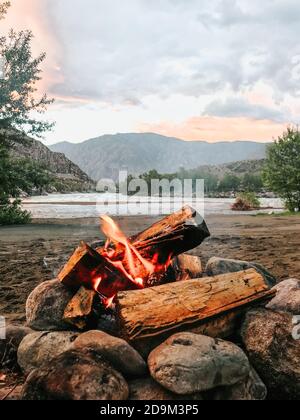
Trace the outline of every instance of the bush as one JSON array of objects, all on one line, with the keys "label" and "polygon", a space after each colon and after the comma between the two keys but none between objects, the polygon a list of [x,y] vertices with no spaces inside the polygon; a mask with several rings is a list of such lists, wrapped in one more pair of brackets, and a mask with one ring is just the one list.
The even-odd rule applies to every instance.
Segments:
[{"label": "bush", "polygon": [[248,211],[261,208],[260,207],[260,202],[256,195],[254,193],[249,192],[245,193],[242,193],[238,195],[236,200],[234,204],[232,206],[232,210],[237,211]]},{"label": "bush", "polygon": [[1,206],[0,207],[0,225],[6,225],[25,224],[30,223],[31,219],[30,213],[26,211],[21,209],[19,200],[16,200],[12,203]]},{"label": "bush", "polygon": [[264,179],[266,186],[284,200],[287,209],[291,212],[295,212],[296,209],[300,209],[300,136],[299,128],[288,128],[288,130],[273,144],[268,147],[266,166],[264,170]]}]

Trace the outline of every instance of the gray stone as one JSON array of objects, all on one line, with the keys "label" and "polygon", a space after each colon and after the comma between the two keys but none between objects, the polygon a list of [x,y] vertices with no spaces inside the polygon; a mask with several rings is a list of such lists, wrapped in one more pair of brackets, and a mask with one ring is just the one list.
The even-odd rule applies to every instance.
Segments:
[{"label": "gray stone", "polygon": [[222,387],[212,391],[210,395],[210,400],[219,400],[224,401],[228,400],[247,401],[261,401],[266,399],[267,395],[267,389],[266,387],[254,369],[251,369],[250,375],[243,381],[235,385],[228,387]]},{"label": "gray stone", "polygon": [[253,268],[263,276],[268,283],[270,287],[273,287],[277,282],[276,278],[270,273],[261,265],[256,263],[249,262],[236,260],[214,257],[209,260],[205,270],[208,276],[215,276],[224,274],[229,273],[244,271],[248,269]]},{"label": "gray stone", "polygon": [[67,305],[75,293],[66,288],[59,280],[52,280],[40,284],[29,296],[26,303],[26,314],[28,326],[37,331],[70,330],[70,325],[63,321],[63,317],[64,311]]},{"label": "gray stone", "polygon": [[293,324],[293,316],[287,313],[278,313],[270,310],[262,309],[254,309],[248,312],[241,331],[242,338],[251,363],[266,385],[268,389],[270,398],[279,399],[300,399],[300,340],[294,335],[295,327]]},{"label": "gray stone", "polygon": [[33,332],[30,328],[19,326],[7,325],[9,326],[3,327],[6,329],[0,331],[1,335],[6,338],[0,341],[0,368],[18,369],[17,360],[17,351],[20,344],[24,337],[29,334]]},{"label": "gray stone", "polygon": [[271,310],[278,311],[288,312],[294,315],[300,315],[300,280],[294,279],[290,279],[280,283],[274,287],[277,293],[275,297],[269,303],[266,307]]},{"label": "gray stone", "polygon": [[147,371],[147,366],[145,362],[138,352],[125,341],[119,338],[111,336],[101,331],[90,331],[80,335],[74,342],[72,347],[75,349],[89,349],[97,353],[114,366],[118,371],[122,372],[125,376],[136,377],[143,376]]},{"label": "gray stone", "polygon": [[99,401],[104,400],[126,400],[129,395],[129,391],[127,383],[121,374],[115,370],[97,354],[86,351],[67,351],[51,361],[51,364],[35,370],[29,375],[23,389],[22,400],[95,400]]},{"label": "gray stone", "polygon": [[170,391],[180,395],[187,395],[209,390],[221,386],[228,386],[236,384],[246,378],[250,372],[250,366],[247,357],[240,348],[231,343],[201,335],[189,333],[178,333],[171,337],[153,351],[151,353],[148,359],[148,364],[151,375],[157,382]]},{"label": "gray stone", "polygon": [[78,336],[78,334],[71,332],[36,332],[26,336],[21,343],[18,350],[18,364],[26,375],[33,370],[40,367],[45,364],[50,362],[53,358],[70,349],[71,345]]}]

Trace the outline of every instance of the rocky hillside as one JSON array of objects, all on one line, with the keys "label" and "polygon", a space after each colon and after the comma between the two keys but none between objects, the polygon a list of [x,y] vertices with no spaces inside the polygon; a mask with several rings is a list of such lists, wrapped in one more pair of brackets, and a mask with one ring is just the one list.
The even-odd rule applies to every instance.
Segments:
[{"label": "rocky hillside", "polygon": [[213,175],[220,179],[221,179],[226,175],[232,175],[240,177],[244,176],[246,174],[257,175],[261,175],[262,172],[265,165],[266,159],[261,159],[257,160],[248,160],[233,162],[228,164],[218,165],[203,165],[194,170],[205,173]]},{"label": "rocky hillside", "polygon": [[45,167],[50,173],[54,180],[51,184],[50,188],[51,192],[84,192],[93,189],[94,183],[85,172],[82,171],[79,167],[66,157],[63,153],[53,152],[39,141],[28,138],[24,145],[16,144],[12,153],[15,158],[26,158],[31,159],[45,166]]},{"label": "rocky hillside", "polygon": [[176,173],[180,168],[191,169],[204,165],[220,165],[231,162],[265,158],[266,152],[266,144],[251,142],[227,142],[209,143],[201,141],[195,142],[189,142],[154,134],[126,134],[108,135],[89,140],[79,144],[64,142],[51,146],[52,151],[64,153],[70,159],[82,168],[92,179],[97,180],[108,177],[117,178],[120,168],[127,168],[129,173],[138,174],[154,169],[161,173]]}]

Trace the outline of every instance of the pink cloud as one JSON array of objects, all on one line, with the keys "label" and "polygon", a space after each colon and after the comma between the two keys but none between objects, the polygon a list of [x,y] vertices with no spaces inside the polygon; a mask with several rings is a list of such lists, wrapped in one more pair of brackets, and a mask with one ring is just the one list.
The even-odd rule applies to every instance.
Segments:
[{"label": "pink cloud", "polygon": [[33,54],[36,56],[46,51],[46,59],[42,65],[43,72],[41,81],[38,86],[41,92],[51,90],[52,85],[63,81],[63,77],[60,69],[60,65],[62,54],[61,48],[57,41],[55,36],[49,27],[49,22],[44,10],[42,2],[39,0],[14,0],[9,10],[5,20],[1,24],[1,34],[7,34],[10,29],[12,28],[17,31],[26,30],[31,30],[34,35],[32,46]]},{"label": "pink cloud", "polygon": [[240,140],[250,140],[263,142],[272,140],[280,135],[286,128],[288,124],[277,123],[269,120],[257,120],[249,118],[235,118],[217,117],[202,116],[198,117],[193,117],[179,124],[173,124],[167,121],[156,124],[141,123],[138,127],[138,131],[143,132],[155,132],[167,136],[180,138],[191,141],[196,140],[205,140],[211,142],[223,140],[229,141]]}]

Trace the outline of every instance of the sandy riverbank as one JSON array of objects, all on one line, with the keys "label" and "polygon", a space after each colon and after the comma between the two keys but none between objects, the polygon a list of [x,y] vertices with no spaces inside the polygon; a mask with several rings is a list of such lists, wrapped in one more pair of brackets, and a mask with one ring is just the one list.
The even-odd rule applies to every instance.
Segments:
[{"label": "sandy riverbank", "polygon": [[[59,268],[81,240],[89,242],[102,238],[97,219],[47,220],[34,220],[32,225],[15,227],[0,227],[0,315],[15,323],[24,322],[25,318],[25,302],[28,295],[40,282],[53,278]],[[269,216],[259,217],[234,215],[232,216],[208,216],[207,220],[212,236],[202,246],[191,252],[202,257],[204,262],[214,255],[225,257],[243,259],[259,262],[265,266],[281,280],[290,277],[300,277],[300,217],[275,217]],[[146,216],[120,217],[118,221],[126,233],[130,235],[142,230],[153,223],[154,218]]]}]

